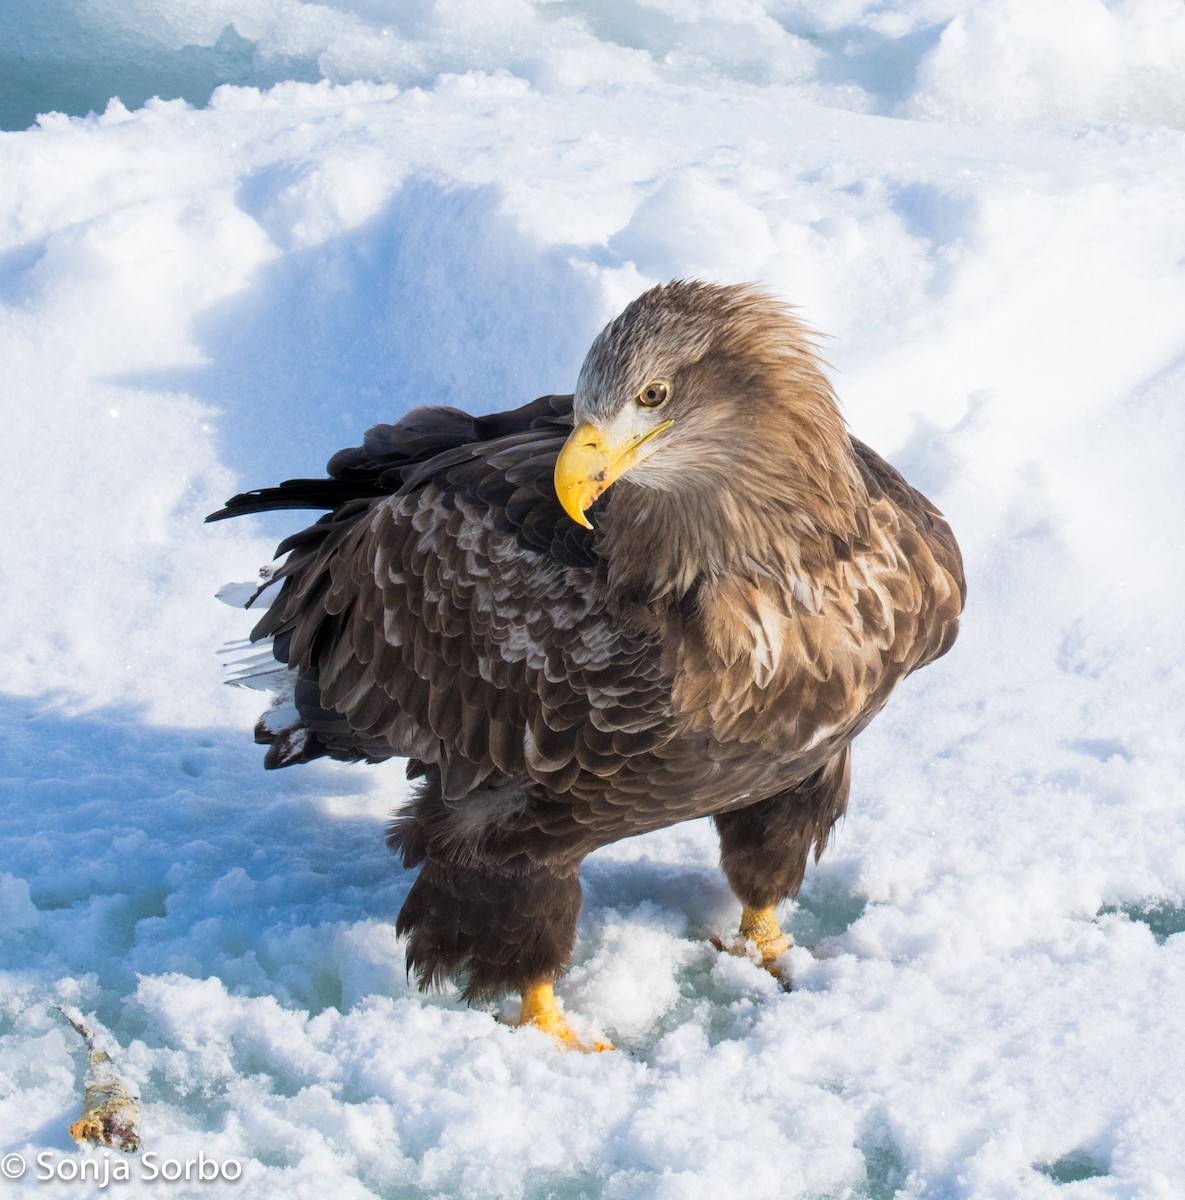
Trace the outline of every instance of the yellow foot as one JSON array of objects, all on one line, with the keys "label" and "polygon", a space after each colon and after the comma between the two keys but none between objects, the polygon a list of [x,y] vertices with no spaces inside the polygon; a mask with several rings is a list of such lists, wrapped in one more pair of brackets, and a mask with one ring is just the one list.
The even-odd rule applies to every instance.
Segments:
[{"label": "yellow foot", "polygon": [[790,978],[788,969],[779,964],[778,960],[793,944],[790,938],[783,932],[777,919],[774,907],[752,908],[744,906],[737,936],[730,944],[714,937],[713,943],[718,949],[735,954],[749,957],[777,979],[786,990],[790,990]]},{"label": "yellow foot", "polygon": [[579,1050],[583,1052],[597,1052],[615,1049],[610,1042],[596,1040],[589,1046],[580,1041],[571,1029],[556,1002],[552,982],[529,985],[522,993],[522,1009],[516,1025],[533,1027],[551,1036],[561,1048]]}]

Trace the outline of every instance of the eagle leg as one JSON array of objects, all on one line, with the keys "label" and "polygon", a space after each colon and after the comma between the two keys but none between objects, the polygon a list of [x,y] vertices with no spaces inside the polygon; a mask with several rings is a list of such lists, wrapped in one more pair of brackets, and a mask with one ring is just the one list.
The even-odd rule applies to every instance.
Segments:
[{"label": "eagle leg", "polygon": [[522,991],[522,1006],[517,1026],[534,1028],[552,1037],[561,1048],[579,1050],[583,1052],[597,1052],[615,1049],[611,1043],[595,1039],[590,1047],[580,1041],[567,1022],[556,1001],[553,985],[550,981],[527,985]]},{"label": "eagle leg", "polygon": [[[428,769],[411,811],[399,814],[388,829],[387,845],[402,858],[405,868],[421,868],[397,918],[396,931],[406,938],[406,963],[423,990],[452,979],[461,983],[467,1001],[493,1000],[508,991],[519,991],[523,1001],[519,1024],[539,1028],[567,1048],[609,1049],[603,1042],[585,1048],[569,1028],[554,999],[553,982],[571,957],[581,900],[578,863],[555,865],[534,861],[521,853],[496,861],[496,839],[479,835],[491,832],[472,821],[469,841],[440,793],[438,772]],[[476,804],[483,798],[476,794],[469,802]]]},{"label": "eagle leg", "polygon": [[744,953],[751,942],[760,956],[760,963],[788,987],[788,978],[776,963],[792,943],[781,929],[774,910],[779,901],[798,894],[811,853],[817,861],[825,847],[834,824],[846,810],[849,785],[849,751],[846,746],[812,774],[793,787],[744,808],[717,814],[714,818],[721,844],[721,863],[731,887],[744,906],[738,936],[733,946],[718,944],[718,948]]}]

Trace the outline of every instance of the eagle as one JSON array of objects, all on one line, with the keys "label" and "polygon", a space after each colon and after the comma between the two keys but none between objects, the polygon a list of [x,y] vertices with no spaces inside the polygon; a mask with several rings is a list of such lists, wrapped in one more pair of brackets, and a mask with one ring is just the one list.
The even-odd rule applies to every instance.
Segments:
[{"label": "eagle", "polygon": [[396,922],[421,989],[455,979],[469,1002],[519,991],[522,1023],[583,1049],[555,1000],[554,985],[572,954],[581,902],[580,862],[599,846],[708,815],[719,833],[721,866],[743,909],[736,943],[773,971],[789,945],[774,910],[799,889],[812,851],[817,862],[848,802],[851,744],[907,675],[950,649],[966,594],[959,548],[943,514],[873,450],[849,434],[811,333],[790,308],[755,286],[676,281],[645,291],[595,337],[571,394],[544,396],[514,410],[476,417],[453,407],[419,407],[331,457],[325,479],[297,479],[235,496],[208,520],[286,508],[326,510],[319,520],[283,541],[258,593],[274,595],[250,637],[271,645],[266,667],[288,682],[255,731],[272,769],[327,756],[353,762],[405,757],[415,796],[388,828],[387,843],[417,875]]}]

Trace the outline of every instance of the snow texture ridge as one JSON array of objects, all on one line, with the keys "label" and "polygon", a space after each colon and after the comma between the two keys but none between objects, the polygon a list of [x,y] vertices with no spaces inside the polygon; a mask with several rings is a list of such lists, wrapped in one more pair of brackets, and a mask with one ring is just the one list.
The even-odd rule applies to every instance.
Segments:
[{"label": "snow texture ridge", "polygon": [[[110,1032],[143,1105],[143,1144],[162,1157],[240,1159],[238,1183],[170,1183],[170,1196],[709,1197],[810,1197],[1171,1199],[1185,1192],[1185,1050],[1178,1013],[1185,984],[1185,674],[1180,651],[1185,439],[1185,14],[1171,0],[889,0],[702,2],[259,0],[18,0],[0,18],[15,66],[1,90],[0,355],[4,368],[5,542],[0,653],[0,1149],[31,1164],[13,1194],[77,1196],[77,1184],[36,1179],[35,1155],[71,1156],[86,1055],[55,1004]],[[251,619],[213,596],[266,563],[294,517],[201,525],[233,491],[312,473],[369,426],[425,401],[491,411],[569,387],[601,323],[652,281],[695,276],[762,282],[820,329],[849,424],[947,512],[968,559],[969,610],[955,651],[909,681],[855,746],[852,810],[792,911],[794,993],[707,942],[737,922],[709,826],[695,823],[608,848],[588,860],[576,962],[558,990],[580,1032],[611,1037],[618,1054],[558,1056],[545,1039],[408,987],[392,922],[411,881],[382,846],[383,823],[405,795],[400,771],[317,764],[267,775],[249,735],[262,697],[223,685],[219,646],[245,636]],[[121,1195],[160,1194],[133,1172]],[[88,85],[72,63],[106,62]]]}]

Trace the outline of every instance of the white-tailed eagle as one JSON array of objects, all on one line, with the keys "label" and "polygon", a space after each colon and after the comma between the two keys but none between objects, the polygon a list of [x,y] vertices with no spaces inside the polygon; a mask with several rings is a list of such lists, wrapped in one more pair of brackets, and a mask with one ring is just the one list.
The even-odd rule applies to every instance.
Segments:
[{"label": "white-tailed eagle", "polygon": [[469,999],[521,990],[524,1020],[574,1044],[551,991],[572,950],[581,898],[578,869],[588,852],[622,838],[711,814],[720,835],[722,867],[743,908],[740,933],[769,964],[788,947],[773,908],[798,890],[812,849],[817,859],[847,804],[850,745],[908,673],[942,655],[952,644],[966,591],[958,548],[945,518],[883,459],[848,433],[807,331],[785,307],[752,288],[680,281],[645,292],[595,338],[571,395],[548,395],[515,410],[484,417],[430,406],[367,432],[362,446],[335,454],[324,480],[295,480],[235,497],[211,519],[286,507],[329,510],[278,548],[287,557],[265,585],[277,594],[255,629],[293,681],[294,708],[265,714],[257,730],[272,768],[320,757],[373,761],[402,755],[420,781],[413,804],[393,821],[388,842],[419,874],[397,919],[421,986],[455,977]]}]

